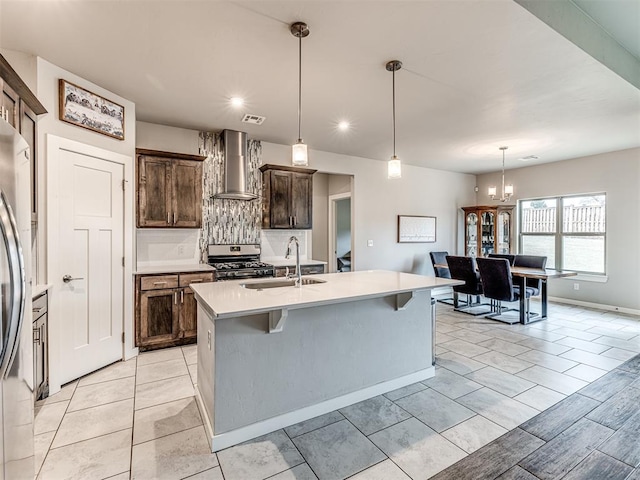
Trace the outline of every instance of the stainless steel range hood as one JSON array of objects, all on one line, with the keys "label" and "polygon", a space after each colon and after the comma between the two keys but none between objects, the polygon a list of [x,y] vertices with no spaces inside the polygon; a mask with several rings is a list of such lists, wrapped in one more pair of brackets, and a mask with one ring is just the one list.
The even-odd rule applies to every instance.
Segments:
[{"label": "stainless steel range hood", "polygon": [[245,200],[257,199],[257,195],[248,191],[247,186],[249,170],[247,152],[247,133],[230,130],[223,130],[221,137],[224,160],[223,185],[222,191],[214,195],[214,198]]}]

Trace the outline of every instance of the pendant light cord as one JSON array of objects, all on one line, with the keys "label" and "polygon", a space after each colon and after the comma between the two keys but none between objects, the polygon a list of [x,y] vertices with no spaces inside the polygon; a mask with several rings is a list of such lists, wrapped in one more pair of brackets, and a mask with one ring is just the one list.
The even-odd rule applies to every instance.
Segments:
[{"label": "pendant light cord", "polygon": [[505,149],[502,149],[503,156],[502,163],[502,193],[501,198],[504,199],[505,197]]},{"label": "pendant light cord", "polygon": [[392,103],[393,131],[393,156],[396,157],[396,134],[395,103],[395,67],[392,73]]},{"label": "pendant light cord", "polygon": [[302,34],[298,35],[299,41],[299,85],[298,108],[298,140],[301,141],[301,85],[302,83],[301,70],[302,52],[301,54]]}]

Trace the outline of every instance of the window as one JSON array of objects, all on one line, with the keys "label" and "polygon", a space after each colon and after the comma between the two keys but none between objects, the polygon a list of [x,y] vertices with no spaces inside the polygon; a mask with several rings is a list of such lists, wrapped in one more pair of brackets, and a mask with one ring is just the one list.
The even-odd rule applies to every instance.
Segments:
[{"label": "window", "polygon": [[606,206],[606,194],[596,194],[594,195],[577,195],[535,199],[519,202],[520,241],[519,250],[521,254],[542,255],[547,256],[547,268],[574,270],[582,273],[597,274],[605,274]]}]

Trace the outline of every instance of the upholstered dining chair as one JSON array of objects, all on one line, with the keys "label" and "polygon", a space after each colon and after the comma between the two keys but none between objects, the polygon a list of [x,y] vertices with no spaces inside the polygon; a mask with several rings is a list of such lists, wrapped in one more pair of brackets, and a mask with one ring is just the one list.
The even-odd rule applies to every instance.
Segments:
[{"label": "upholstered dining chair", "polygon": [[509,260],[510,266],[514,266],[514,263],[516,255],[512,254],[507,254],[491,253],[487,256],[490,258],[504,258],[508,260]]},{"label": "upholstered dining chair", "polygon": [[[514,263],[511,265],[518,267],[523,267],[545,269],[547,260],[547,256],[523,255],[516,255]],[[533,289],[535,291],[531,295],[536,296],[540,294],[542,286],[542,280],[538,279],[526,278],[526,286]]]},{"label": "upholstered dining chair", "polygon": [[[474,257],[459,256],[448,256],[446,258],[450,273],[452,279],[463,280],[465,284],[453,287],[454,293],[454,304],[455,310],[476,316],[486,314],[492,311],[486,308],[487,304],[480,303],[480,297],[483,293],[483,289],[477,269],[476,260]],[[467,299],[465,307],[461,307],[458,298],[459,294],[465,294]]]},{"label": "upholstered dining chair", "polygon": [[[447,265],[446,256],[448,255],[448,251],[437,251],[435,252],[430,252],[430,256],[434,271],[436,277],[451,279],[450,273],[448,268],[439,265]],[[449,297],[447,298],[437,299],[438,302],[450,305],[454,305],[454,297]]]},{"label": "upholstered dining chair", "polygon": [[526,287],[522,292],[519,286],[514,286],[512,278],[508,259],[500,258],[478,258],[477,263],[483,287],[484,296],[492,300],[492,307],[493,313],[484,317],[511,324],[519,322],[519,317],[512,318],[504,317],[500,318],[502,314],[508,311],[516,311],[517,309],[503,308],[502,302],[514,302],[519,300],[521,295],[525,295],[525,315],[528,322],[530,315],[530,298],[533,293],[533,289]]},{"label": "upholstered dining chair", "polygon": [[446,251],[437,251],[435,252],[430,252],[430,256],[434,271],[436,277],[445,278],[451,278],[450,273],[448,268],[442,267],[437,265],[447,265],[446,257],[450,254]]}]

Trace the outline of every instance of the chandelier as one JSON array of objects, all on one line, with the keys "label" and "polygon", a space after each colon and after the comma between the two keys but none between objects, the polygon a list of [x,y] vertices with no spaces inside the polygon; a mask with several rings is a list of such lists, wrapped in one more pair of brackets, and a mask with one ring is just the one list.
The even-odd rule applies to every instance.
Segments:
[{"label": "chandelier", "polygon": [[[505,185],[505,175],[504,171],[505,159],[505,152],[508,148],[507,146],[503,146],[498,148],[502,151],[502,191],[501,195],[499,199],[501,202],[505,202],[509,201],[514,192],[514,188],[512,184]],[[497,199],[497,187],[491,185],[488,189],[488,194],[493,201]]]}]

